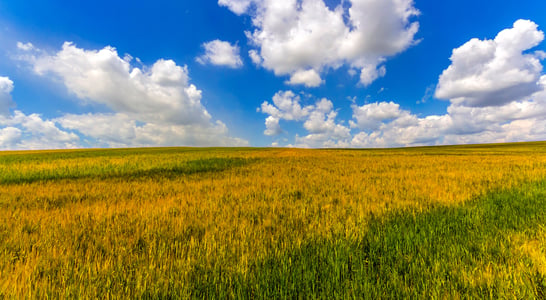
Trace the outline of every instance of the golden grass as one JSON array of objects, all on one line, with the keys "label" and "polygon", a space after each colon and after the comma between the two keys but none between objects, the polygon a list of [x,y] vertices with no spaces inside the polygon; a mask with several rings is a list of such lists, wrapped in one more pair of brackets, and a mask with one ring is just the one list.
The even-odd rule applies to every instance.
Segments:
[{"label": "golden grass", "polygon": [[[0,258],[1,295],[32,297],[55,291],[101,298],[109,292],[123,290],[130,296],[147,289],[170,287],[175,273],[182,287],[197,268],[220,266],[231,272],[245,274],[253,261],[277,256],[312,239],[343,237],[356,240],[366,232],[366,225],[372,217],[379,217],[390,211],[408,209],[418,213],[437,206],[455,206],[491,191],[515,187],[527,182],[546,178],[546,143],[537,143],[530,152],[529,146],[521,145],[491,147],[431,148],[384,150],[214,149],[200,151],[171,149],[167,152],[161,149],[129,150],[85,156],[86,151],[40,152],[27,153],[13,152],[0,153],[0,173],[7,179],[0,187],[0,240],[4,245]],[[164,177],[161,172],[194,160],[209,158],[244,158],[249,162],[214,172],[174,173]],[[537,262],[544,276],[544,238],[539,241],[524,241],[520,249]],[[115,272],[134,272],[121,276]]]}]

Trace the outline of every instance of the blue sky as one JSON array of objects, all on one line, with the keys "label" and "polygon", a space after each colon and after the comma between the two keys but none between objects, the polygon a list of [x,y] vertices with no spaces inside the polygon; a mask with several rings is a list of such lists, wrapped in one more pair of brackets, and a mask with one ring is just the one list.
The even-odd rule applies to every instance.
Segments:
[{"label": "blue sky", "polygon": [[127,1],[0,1],[0,149],[22,149],[148,146],[227,146],[382,147],[546,140],[546,78],[543,68],[546,48],[543,31],[546,24],[546,1],[492,1],[312,0]]}]

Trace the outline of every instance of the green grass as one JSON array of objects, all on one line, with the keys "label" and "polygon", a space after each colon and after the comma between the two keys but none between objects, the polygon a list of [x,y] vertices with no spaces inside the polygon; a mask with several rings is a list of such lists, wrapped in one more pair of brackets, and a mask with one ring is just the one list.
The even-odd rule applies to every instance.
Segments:
[{"label": "green grass", "polygon": [[[546,182],[538,182],[517,189],[492,193],[461,207],[439,207],[425,213],[406,211],[397,212],[388,218],[374,219],[369,223],[369,229],[362,240],[354,241],[341,236],[328,240],[315,240],[293,250],[265,260],[254,262],[247,274],[229,274],[221,267],[210,269],[195,267],[191,290],[194,298],[260,298],[269,299],[320,298],[324,299],[343,298],[436,298],[453,297],[498,299],[503,298],[544,299],[546,288],[546,278],[538,272],[530,259],[519,253],[511,238],[515,235],[522,234],[530,239],[536,238],[537,230],[544,229],[546,222]],[[490,280],[480,280],[479,276],[488,265],[491,269]],[[524,271],[510,272],[517,269]]]},{"label": "green grass", "polygon": [[[256,159],[240,158],[206,158],[193,160],[177,162],[170,162],[164,166],[147,168],[140,165],[138,161],[130,161],[120,166],[107,161],[92,168],[86,167],[74,167],[39,169],[21,172],[15,167],[8,168],[0,176],[0,184],[19,184],[30,183],[40,181],[49,181],[81,179],[85,178],[106,179],[122,178],[127,180],[131,180],[139,178],[158,177],[163,177],[170,178],[183,175],[189,175],[198,173],[215,172],[220,172],[228,169],[245,165],[257,160]],[[50,160],[47,164],[51,164]]]},{"label": "green grass", "polygon": [[546,198],[545,163],[546,143],[527,143],[368,150],[327,150],[192,148],[160,148],[0,153],[0,273],[0,298],[93,298],[242,299],[461,298],[505,298],[544,299],[546,291]]}]

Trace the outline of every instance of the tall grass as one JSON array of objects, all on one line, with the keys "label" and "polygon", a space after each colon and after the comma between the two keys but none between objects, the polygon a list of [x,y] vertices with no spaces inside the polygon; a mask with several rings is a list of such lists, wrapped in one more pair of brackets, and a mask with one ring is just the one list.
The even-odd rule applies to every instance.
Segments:
[{"label": "tall grass", "polygon": [[343,150],[180,148],[93,150],[0,153],[0,297],[73,297],[94,298],[117,297],[231,298],[358,297],[365,295],[372,297],[426,296],[439,297],[496,296],[541,297],[546,273],[543,193],[546,174],[546,143],[380,150]]},{"label": "tall grass", "polygon": [[362,298],[462,298],[544,298],[546,291],[546,229],[546,182],[538,182],[515,189],[493,192],[459,207],[440,207],[419,215],[412,211],[397,211],[384,218],[371,220],[363,238],[353,239],[342,236],[313,239],[289,251],[253,262],[247,272],[226,274],[222,267],[206,270],[196,269],[192,286],[192,295],[201,298],[223,298],[228,295],[237,298]]}]

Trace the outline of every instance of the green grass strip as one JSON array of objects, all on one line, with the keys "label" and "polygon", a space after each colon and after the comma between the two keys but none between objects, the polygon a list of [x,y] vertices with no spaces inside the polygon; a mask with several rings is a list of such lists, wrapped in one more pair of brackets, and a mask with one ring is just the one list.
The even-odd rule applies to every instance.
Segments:
[{"label": "green grass strip", "polygon": [[356,242],[342,237],[326,240],[315,240],[280,256],[253,263],[247,274],[228,274],[220,268],[210,269],[195,267],[191,283],[192,297],[197,298],[310,299],[393,298],[484,298],[494,299],[505,298],[544,299],[546,291],[546,277],[538,272],[532,260],[519,252],[511,237],[518,234],[530,239],[538,238],[546,223],[546,182],[528,184],[521,188],[493,193],[459,207],[442,207],[418,214],[408,211],[397,212],[386,218],[372,220],[364,238]]},{"label": "green grass strip", "polygon": [[186,161],[187,162],[174,162],[166,166],[149,168],[143,168],[136,165],[119,166],[113,165],[105,165],[94,168],[72,168],[40,170],[26,173],[22,173],[15,168],[0,175],[0,184],[25,184],[36,182],[85,179],[93,178],[100,179],[112,179],[119,178],[125,180],[132,180],[140,178],[171,178],[201,173],[211,173],[224,171],[229,169],[243,166],[256,161],[258,159],[244,158],[209,158]]}]

